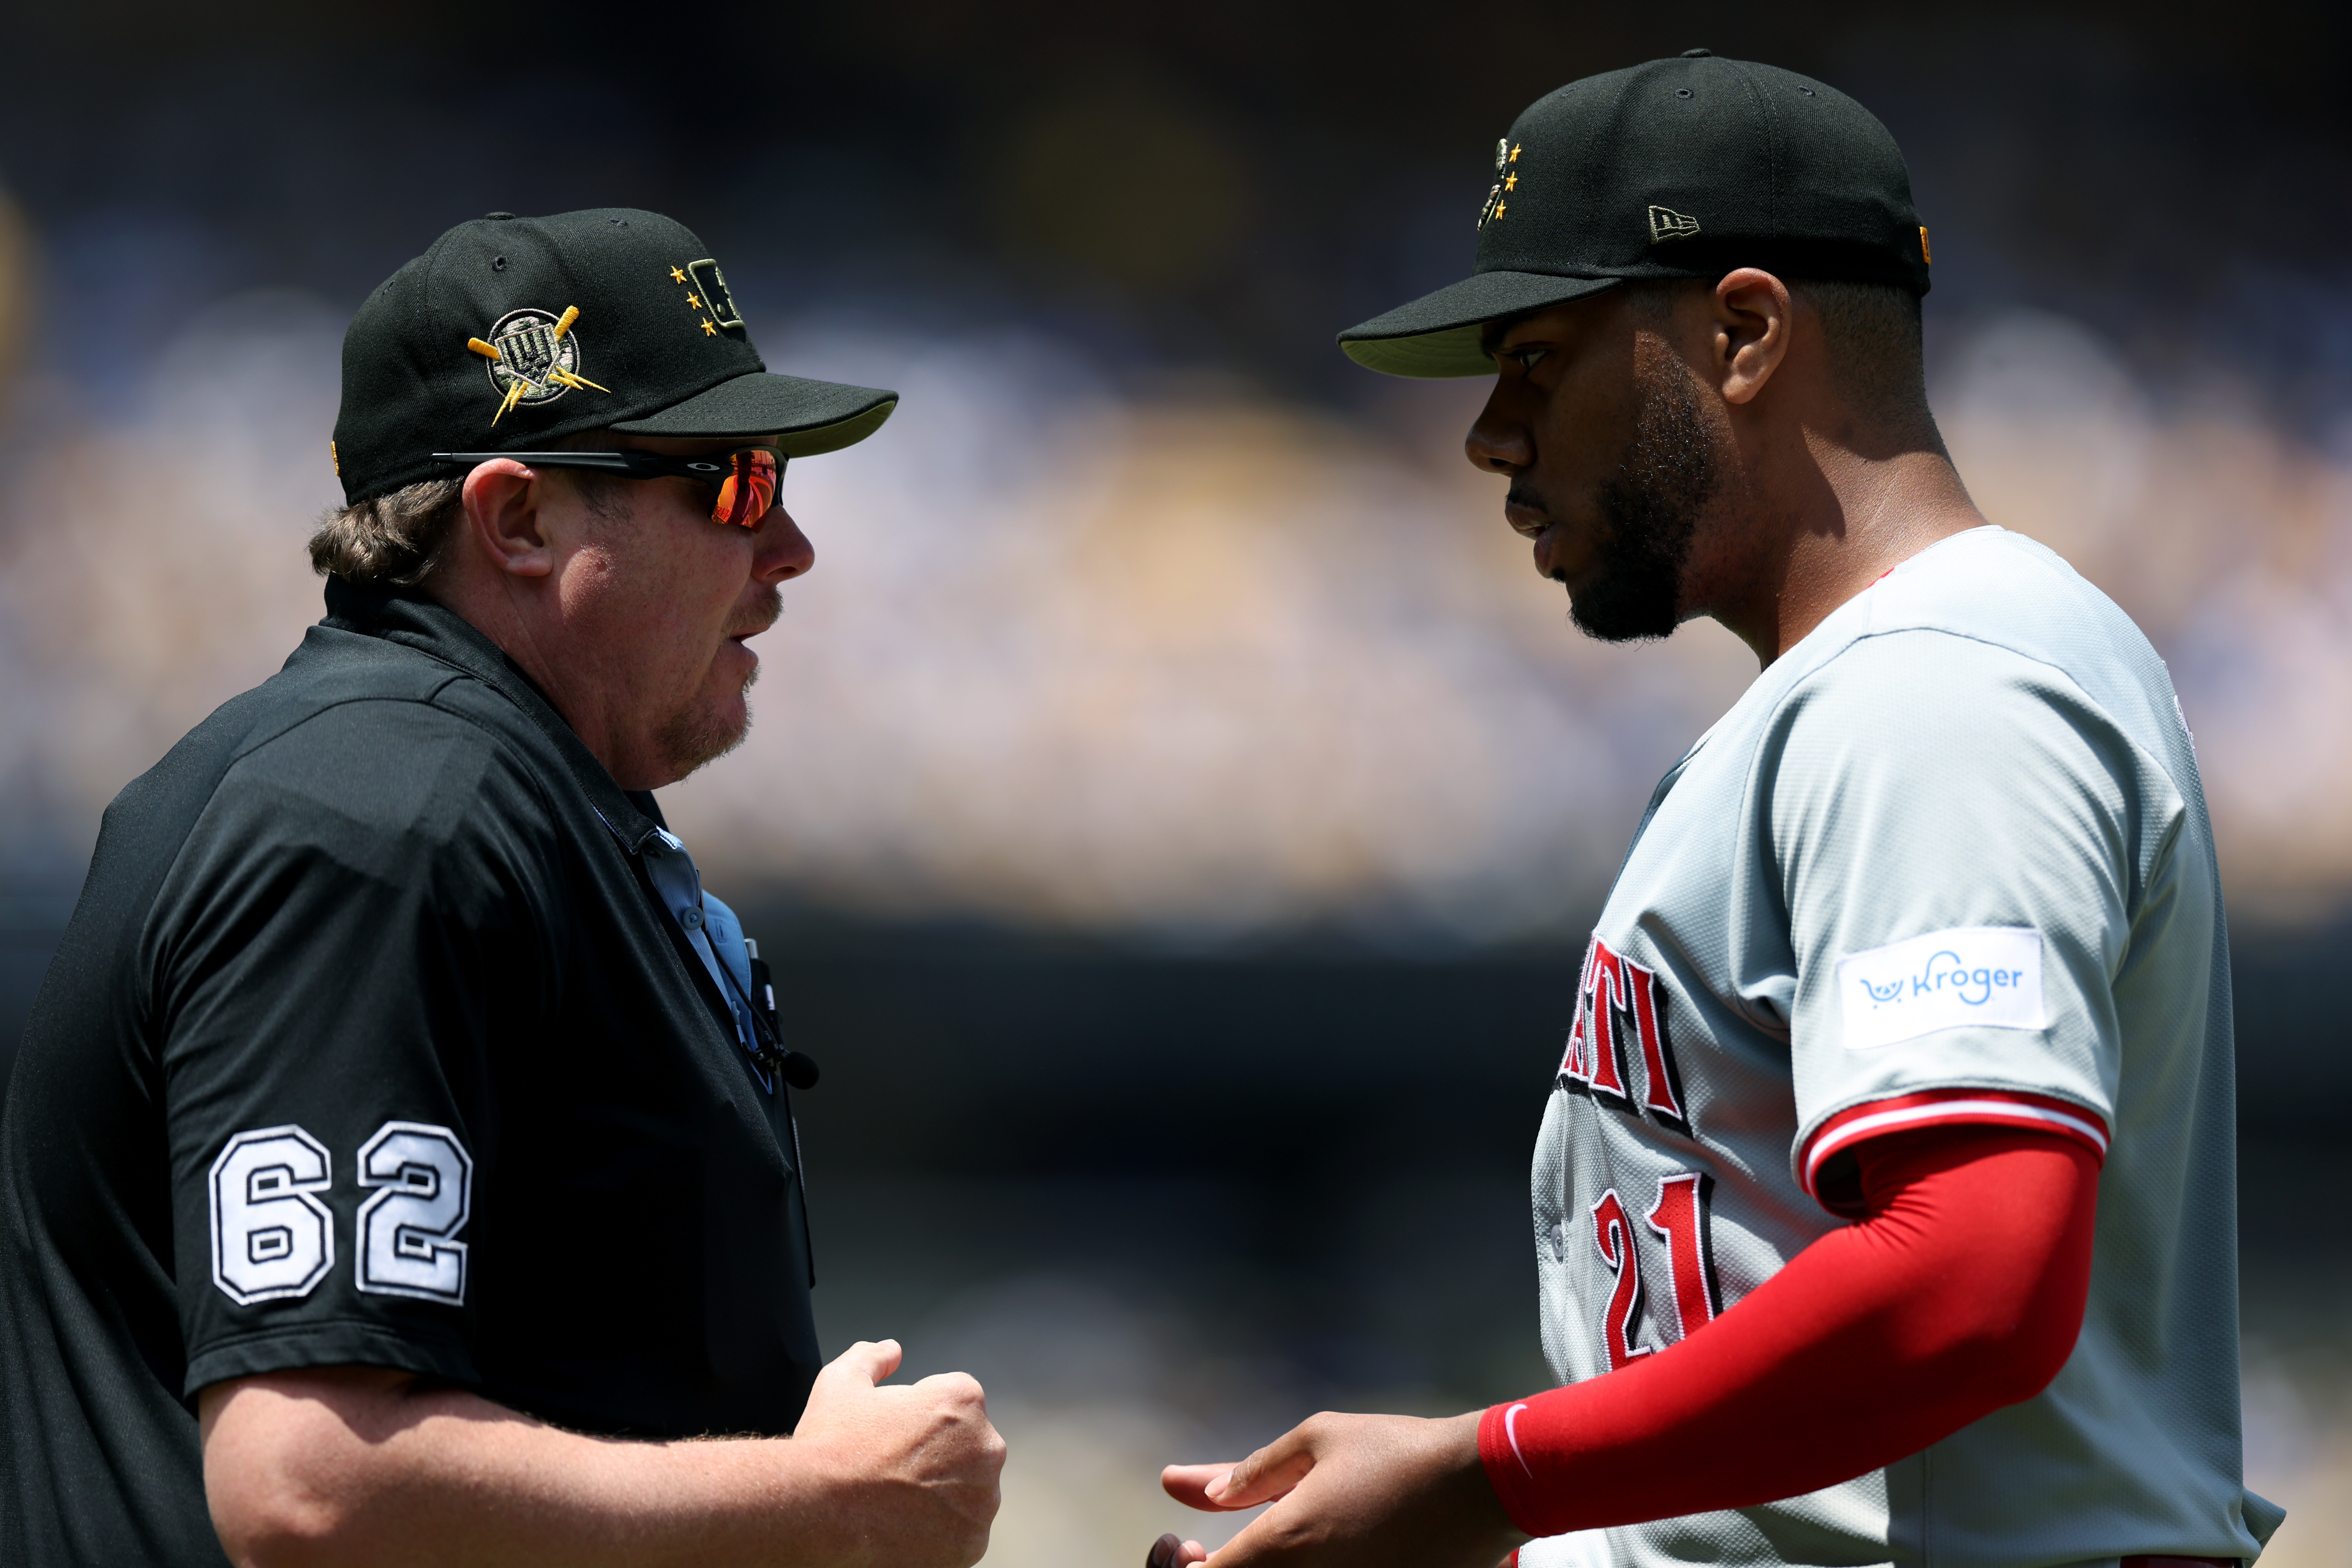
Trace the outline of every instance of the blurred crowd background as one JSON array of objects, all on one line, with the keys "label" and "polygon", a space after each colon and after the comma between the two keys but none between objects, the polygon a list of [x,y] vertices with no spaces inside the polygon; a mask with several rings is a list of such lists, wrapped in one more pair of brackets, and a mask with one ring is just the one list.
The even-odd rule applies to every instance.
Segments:
[{"label": "blurred crowd background", "polygon": [[664,799],[709,876],[778,962],[787,1025],[826,1071],[804,1107],[827,1340],[899,1334],[918,1372],[963,1364],[989,1380],[1015,1455],[992,1563],[1034,1568],[1129,1560],[1178,1515],[1151,1482],[1160,1462],[1236,1454],[1319,1406],[1454,1411],[1538,1385],[1525,1171],[1591,915],[1653,782],[1753,677],[1753,658],[1709,622],[1633,650],[1583,641],[1458,448],[1485,383],[1398,383],[1357,370],[1332,348],[1335,331],[1465,271],[1493,142],[1526,102],[1563,80],[1699,45],[1815,73],[1874,108],[1906,147],[1937,263],[1927,313],[1933,404],[1986,514],[2055,546],[2137,616],[2168,660],[2198,744],[2233,911],[2244,1100],[2247,1391],[2252,1484],[2293,1508],[2273,1563],[2352,1563],[2352,1248],[2340,1187],[2352,1061],[2341,999],[2352,964],[2352,104],[2343,9],[2010,4],[1971,7],[1338,4],[765,5],[91,3],[0,16],[0,1052],[10,1051],[109,799],[216,703],[270,673],[320,610],[301,541],[338,492],[328,458],[342,324],[362,295],[450,224],[488,212],[642,205],[677,216],[709,241],[772,368],[899,388],[902,409],[877,440],[791,469],[784,494],[820,556],[767,637],[751,742]]}]

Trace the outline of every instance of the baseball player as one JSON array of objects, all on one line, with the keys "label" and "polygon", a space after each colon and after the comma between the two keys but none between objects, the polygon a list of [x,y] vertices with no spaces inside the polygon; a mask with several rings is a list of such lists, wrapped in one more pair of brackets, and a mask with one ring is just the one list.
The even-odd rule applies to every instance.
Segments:
[{"label": "baseball player", "polygon": [[1003,1452],[975,1383],[958,1373],[887,1388],[898,1347],[864,1342],[821,1366],[789,1083],[809,1084],[809,1063],[782,1050],[740,929],[664,824],[653,795],[741,738],[756,637],[814,554],[776,494],[785,462],[858,442],[888,417],[895,394],[768,374],[707,247],[659,214],[614,209],[460,224],[367,298],[349,330],[334,454],[348,501],[312,538],[329,610],[274,679],[226,704],[110,805],[81,900],[37,997],[0,1122],[0,1562],[37,1564],[278,1563],[970,1564],[984,1551]]},{"label": "baseball player", "polygon": [[2127,617],[2048,549],[1985,523],[1949,462],[1925,401],[1918,311],[1931,260],[1898,147],[1873,115],[1818,79],[1699,51],[1573,82],[1531,105],[1496,146],[1472,277],[1342,334],[1352,358],[1391,374],[1496,376],[1466,454],[1509,481],[1505,514],[1591,636],[1646,639],[1711,615],[1755,649],[1763,674],[1659,783],[1591,936],[1533,1165],[1534,1229],[1544,1346],[1560,1386],[1449,1420],[1319,1415],[1240,1463],[1170,1468],[1162,1484],[1196,1508],[1273,1507],[1214,1555],[1166,1536],[1150,1562],[1445,1568],[1603,1563],[2235,1564],[2256,1557],[2282,1514],[2242,1485],[2237,1371],[2231,1025],[2223,911],[2195,756],[2163,664]]}]

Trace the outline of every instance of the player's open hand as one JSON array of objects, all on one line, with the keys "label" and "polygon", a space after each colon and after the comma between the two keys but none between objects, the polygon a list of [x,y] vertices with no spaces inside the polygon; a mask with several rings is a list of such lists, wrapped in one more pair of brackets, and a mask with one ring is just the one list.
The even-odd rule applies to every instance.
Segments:
[{"label": "player's open hand", "polygon": [[961,1372],[930,1375],[908,1385],[880,1385],[900,1364],[902,1351],[896,1341],[859,1342],[820,1372],[793,1438],[825,1449],[837,1494],[854,1518],[853,1532],[862,1549],[856,1560],[897,1568],[967,1568],[983,1554],[1001,1499],[999,1480],[1007,1448],[987,1416],[984,1393],[977,1381]]},{"label": "player's open hand", "polygon": [[1238,1464],[1171,1466],[1162,1472],[1163,1489],[1192,1508],[1219,1511],[1275,1504],[1226,1545],[1211,1554],[1196,1543],[1164,1535],[1147,1558],[1150,1568],[1180,1568],[1204,1562],[1213,1568],[1490,1568],[1528,1537],[1513,1526],[1483,1472],[1477,1454],[1477,1414],[1442,1420],[1328,1413],[1316,1415]]}]

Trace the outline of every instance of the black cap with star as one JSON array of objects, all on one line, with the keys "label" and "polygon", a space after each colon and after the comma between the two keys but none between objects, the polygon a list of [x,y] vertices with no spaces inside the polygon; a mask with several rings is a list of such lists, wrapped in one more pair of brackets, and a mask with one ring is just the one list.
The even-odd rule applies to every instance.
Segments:
[{"label": "black cap with star", "polygon": [[350,503],[452,473],[435,451],[533,450],[593,429],[660,437],[776,437],[786,456],[810,456],[846,447],[874,433],[896,407],[895,392],[771,374],[751,342],[716,260],[690,230],[660,214],[608,207],[533,218],[499,213],[453,227],[374,291],[358,310],[344,338],[341,400],[332,453]]},{"label": "black cap with star", "polygon": [[1339,343],[1358,363],[1391,374],[1434,377],[1492,374],[1496,366],[1479,348],[1484,323],[1588,297],[1634,279],[1714,278],[1740,266],[1761,266],[1787,277],[1896,283],[1923,295],[1928,290],[1927,230],[1919,224],[1902,153],[1886,128],[1861,104],[1817,80],[1768,65],[1728,59],[1695,48],[1682,56],[1581,79],[1528,106],[1495,149],[1492,181],[1477,216],[1477,247],[1472,277],[1341,332]]}]

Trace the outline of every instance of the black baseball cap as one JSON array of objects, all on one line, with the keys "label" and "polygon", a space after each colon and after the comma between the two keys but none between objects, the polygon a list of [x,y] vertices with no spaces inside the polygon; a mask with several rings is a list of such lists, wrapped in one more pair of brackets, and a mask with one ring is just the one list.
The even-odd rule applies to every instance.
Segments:
[{"label": "black baseball cap", "polygon": [[1491,186],[1479,210],[1473,276],[1339,333],[1340,347],[1362,365],[1396,375],[1435,377],[1492,374],[1496,366],[1478,347],[1484,323],[1600,293],[1629,279],[1715,279],[1739,266],[1763,267],[1785,277],[1897,283],[1923,295],[1929,289],[1927,230],[1918,221],[1901,151],[1883,124],[1858,102],[1820,81],[1769,65],[1723,58],[1698,50],[1583,79],[1559,89],[1527,108],[1496,148]]},{"label": "black baseball cap", "polygon": [[598,428],[657,437],[780,437],[780,450],[792,458],[834,451],[870,436],[896,408],[896,392],[770,374],[750,338],[718,263],[693,232],[661,214],[604,207],[530,218],[499,212],[451,228],[373,292],[355,314],[343,342],[341,401],[331,449],[349,503],[459,471],[434,452],[543,449],[552,441]]}]

